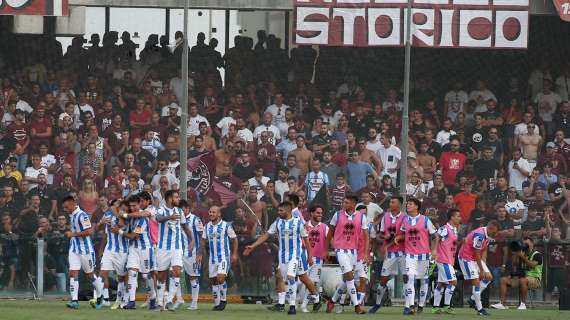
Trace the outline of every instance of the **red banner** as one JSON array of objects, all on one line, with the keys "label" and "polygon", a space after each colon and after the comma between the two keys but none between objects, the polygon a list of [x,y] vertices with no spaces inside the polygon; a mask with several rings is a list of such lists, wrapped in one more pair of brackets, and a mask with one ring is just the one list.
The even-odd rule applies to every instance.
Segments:
[{"label": "red banner", "polygon": [[236,193],[226,187],[224,183],[215,176],[215,168],[216,166],[214,152],[210,152],[188,160],[187,165],[189,174],[188,177],[188,186],[198,192],[211,199],[218,205],[224,206],[238,199]]},{"label": "red banner", "polygon": [[570,0],[553,0],[555,6],[558,12],[561,19],[567,22],[570,22]]},{"label": "red banner", "polygon": [[0,0],[0,15],[29,15],[52,16],[65,16],[69,15],[69,5],[68,0]]},{"label": "red banner", "polygon": [[[527,47],[529,22],[529,0],[414,0],[412,4],[412,44],[418,47],[455,48],[488,48],[523,49]],[[316,45],[364,47],[374,46],[404,46],[405,28],[407,17],[407,0],[295,0],[295,43],[299,45],[305,44]]]}]

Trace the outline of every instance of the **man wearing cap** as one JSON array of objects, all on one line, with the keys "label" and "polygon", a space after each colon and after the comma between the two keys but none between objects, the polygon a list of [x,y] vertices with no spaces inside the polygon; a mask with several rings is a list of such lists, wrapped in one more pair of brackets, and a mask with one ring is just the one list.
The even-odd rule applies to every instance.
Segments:
[{"label": "man wearing cap", "polygon": [[568,168],[567,161],[564,156],[556,152],[556,147],[555,143],[551,141],[546,144],[546,153],[540,153],[537,164],[537,167],[542,168],[547,163],[552,163],[552,173],[556,175],[560,174],[562,172],[567,172]]}]

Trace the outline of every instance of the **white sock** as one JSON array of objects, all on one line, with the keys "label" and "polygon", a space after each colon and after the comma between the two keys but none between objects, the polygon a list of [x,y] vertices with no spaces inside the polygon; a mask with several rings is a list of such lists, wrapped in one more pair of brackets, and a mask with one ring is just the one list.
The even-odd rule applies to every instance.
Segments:
[{"label": "white sock", "polygon": [[421,281],[420,290],[419,305],[420,307],[424,307],[427,299],[429,287],[429,279],[424,279],[422,280]]},{"label": "white sock", "polygon": [[285,304],[286,294],[286,292],[278,292],[278,304],[283,305]]},{"label": "white sock", "polygon": [[119,281],[117,286],[117,290],[116,299],[115,303],[121,303],[123,299],[124,289],[125,286],[123,281]]},{"label": "white sock", "polygon": [[358,306],[359,304],[357,293],[354,280],[348,280],[350,281],[346,281],[347,290],[349,297],[350,295],[351,302],[352,302],[354,306]]},{"label": "white sock", "polygon": [[76,301],[78,300],[79,282],[77,279],[78,278],[73,278],[71,277],[69,281],[70,285],[70,291],[71,299],[72,301]]},{"label": "white sock", "polygon": [[134,302],[136,298],[136,292],[138,283],[137,282],[138,272],[136,271],[130,270],[129,273],[128,282],[129,302]]},{"label": "white sock", "polygon": [[92,283],[94,291],[94,298],[99,299],[102,295],[103,287],[103,283],[102,278],[99,277],[93,274]]},{"label": "white sock", "polygon": [[154,279],[149,275],[147,274],[146,284],[149,291],[149,299],[152,300],[157,298],[156,290],[155,285]]},{"label": "white sock", "polygon": [[339,299],[338,302],[342,305],[344,305],[346,300],[347,295],[344,293],[342,294],[341,294]]},{"label": "white sock", "polygon": [[192,302],[193,304],[197,304],[198,302],[200,285],[198,280],[196,279],[192,279],[191,282],[191,286]]},{"label": "white sock", "polygon": [[346,282],[340,282],[342,283],[338,284],[332,298],[332,300],[335,304],[338,301],[341,296],[345,291],[347,287],[346,286]]},{"label": "white sock", "polygon": [[300,283],[296,286],[298,287],[298,291],[297,298],[298,296],[301,300],[301,304],[302,303],[306,293],[308,295],[309,293],[306,287],[303,283]]},{"label": "white sock", "polygon": [[480,282],[481,292],[482,292],[487,288],[490,283],[490,281],[484,280]]},{"label": "white sock", "polygon": [[387,287],[384,285],[379,284],[377,289],[376,304],[377,305],[381,305],[386,291],[387,291]]},{"label": "white sock", "polygon": [[227,282],[224,281],[224,283],[220,285],[219,284],[220,290],[220,299],[222,302],[226,302],[227,298]]},{"label": "white sock", "polygon": [[477,310],[481,310],[482,309],[481,294],[481,290],[480,286],[473,286],[473,294],[472,296],[475,302],[476,308]]},{"label": "white sock", "polygon": [[168,302],[172,302],[177,293],[178,289],[180,286],[180,278],[178,277],[170,277],[169,280],[168,301],[167,299]]},{"label": "white sock", "polygon": [[441,288],[438,286],[437,285],[434,291],[434,300],[433,307],[437,308],[440,306],[442,297],[442,290],[445,288]]},{"label": "white sock", "polygon": [[214,301],[214,305],[216,306],[220,304],[220,286],[218,285],[213,285],[212,288],[213,295]]},{"label": "white sock", "polygon": [[444,301],[444,305],[446,306],[450,306],[451,305],[451,301],[456,287],[453,285],[449,284],[446,289]]},{"label": "white sock", "polygon": [[415,296],[415,280],[414,276],[408,276],[408,280],[405,284],[404,286],[405,294],[405,307],[408,308],[414,304]]},{"label": "white sock", "polygon": [[164,303],[164,298],[166,287],[165,289],[166,283],[162,281],[158,281],[157,284],[157,301],[158,305],[162,306],[166,305]]},{"label": "white sock", "polygon": [[109,292],[108,288],[103,288],[103,299],[107,301],[108,299],[109,301]]},{"label": "white sock", "polygon": [[123,292],[122,299],[121,303],[125,305],[128,303],[129,298],[129,294],[128,277],[127,278],[123,284]]},{"label": "white sock", "polygon": [[179,285],[176,292],[176,299],[177,303],[184,303],[184,298],[183,298],[181,285]]},{"label": "white sock", "polygon": [[357,291],[358,301],[359,299],[359,305],[363,305],[366,295],[366,293],[365,292]]},{"label": "white sock", "polygon": [[296,306],[297,288],[297,281],[294,279],[287,279],[287,286],[286,284],[287,289],[287,293],[289,296],[289,305],[292,306]]}]

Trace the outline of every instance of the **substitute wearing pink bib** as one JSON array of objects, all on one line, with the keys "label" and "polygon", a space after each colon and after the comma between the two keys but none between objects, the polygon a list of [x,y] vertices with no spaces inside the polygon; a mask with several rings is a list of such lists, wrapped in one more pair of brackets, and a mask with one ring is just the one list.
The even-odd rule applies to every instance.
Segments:
[{"label": "substitute wearing pink bib", "polygon": [[481,227],[472,231],[466,236],[465,241],[460,250],[459,255],[460,258],[466,261],[475,261],[475,252],[477,249],[482,252],[486,250],[489,244],[490,240],[487,234],[486,227]]},{"label": "substitute wearing pink bib", "polygon": [[454,227],[448,223],[442,227],[445,231],[442,232],[443,236],[442,236],[437,249],[437,255],[436,262],[441,263],[448,264],[453,266],[455,262],[455,255],[457,251],[457,243],[458,237]]},{"label": "substitute wearing pink bib", "polygon": [[428,219],[423,215],[420,214],[414,218],[407,215],[403,220],[402,225],[405,231],[405,253],[412,256],[427,255],[431,254],[430,245],[430,237],[427,224],[428,224]]},{"label": "substitute wearing pink bib", "polygon": [[385,239],[387,239],[387,256],[390,257],[396,256],[400,256],[404,253],[405,247],[405,243],[400,241],[397,245],[393,243],[393,239],[398,236],[402,234],[401,227],[404,220],[407,217],[401,212],[395,217],[388,211],[383,218],[383,231]]},{"label": "substitute wearing pink bib", "polygon": [[352,250],[356,251],[360,240],[362,229],[362,213],[358,211],[352,214],[352,219],[349,218],[344,210],[340,210],[337,215],[338,220],[335,226],[335,231],[333,239],[333,245],[336,250],[343,249],[348,250]]},{"label": "substitute wearing pink bib", "polygon": [[312,256],[319,259],[324,260],[327,255],[326,249],[326,245],[327,225],[319,222],[315,227],[310,220],[306,225],[306,229],[309,236],[308,238],[311,246],[311,250]]}]

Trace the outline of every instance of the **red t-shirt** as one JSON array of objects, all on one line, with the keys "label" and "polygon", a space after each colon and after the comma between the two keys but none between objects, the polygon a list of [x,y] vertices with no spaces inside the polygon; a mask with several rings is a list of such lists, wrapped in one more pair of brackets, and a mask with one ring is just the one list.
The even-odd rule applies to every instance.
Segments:
[{"label": "red t-shirt", "polygon": [[467,223],[470,219],[472,211],[475,208],[476,204],[477,195],[474,193],[461,192],[454,196],[454,201],[461,214],[463,223]]},{"label": "red t-shirt", "polygon": [[140,113],[136,111],[131,111],[129,114],[129,118],[130,122],[137,122],[137,123],[149,121],[153,113],[149,110],[146,109],[141,112]]},{"label": "red t-shirt", "polygon": [[[13,136],[17,143],[21,146],[25,144],[29,139],[29,129],[27,125],[23,123],[19,125],[14,122],[12,124],[8,126],[7,130],[9,134]],[[25,153],[28,150],[24,150]]]},{"label": "red t-shirt", "polygon": [[464,154],[457,152],[452,152],[448,151],[441,154],[440,160],[440,164],[442,171],[442,176],[445,186],[451,186],[455,185],[455,180],[457,173],[463,170],[467,158]]}]

